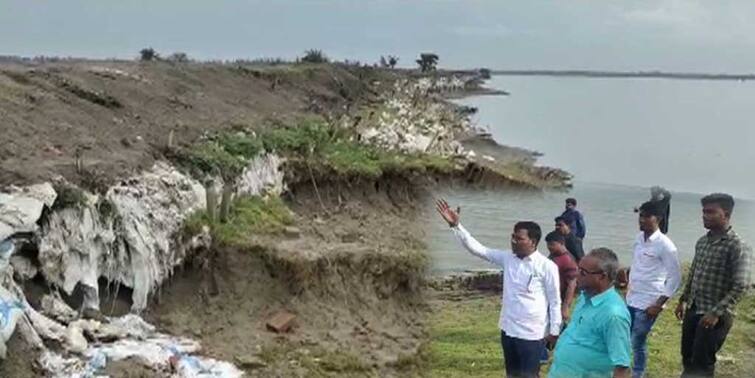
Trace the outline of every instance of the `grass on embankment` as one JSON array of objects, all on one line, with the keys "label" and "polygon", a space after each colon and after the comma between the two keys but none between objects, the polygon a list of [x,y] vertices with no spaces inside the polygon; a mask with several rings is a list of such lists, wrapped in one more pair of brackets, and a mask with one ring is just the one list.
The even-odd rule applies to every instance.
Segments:
[{"label": "grass on embankment", "polygon": [[[471,298],[459,301],[439,301],[435,303],[430,330],[431,337],[429,349],[429,377],[501,377],[503,373],[503,364],[498,325],[498,319],[500,308],[500,297],[496,295],[477,295],[470,293]],[[718,355],[717,377],[739,377],[752,376],[755,365],[755,305],[755,294],[751,293],[739,303],[734,324],[724,346]],[[677,303],[675,299],[660,316],[649,337],[649,351],[647,377],[658,378],[677,376],[681,373],[681,359],[680,352],[681,326],[672,312]]]},{"label": "grass on embankment", "polygon": [[412,154],[382,150],[375,147],[359,143],[351,131],[335,127],[318,118],[308,118],[291,125],[281,125],[261,131],[257,134],[245,131],[217,133],[194,145],[176,152],[174,157],[178,164],[196,176],[219,175],[226,179],[233,179],[239,175],[250,160],[265,152],[274,152],[286,158],[295,166],[305,166],[314,171],[350,177],[379,178],[382,174],[401,172],[423,172],[428,171],[449,173],[455,169],[455,165],[449,158],[428,154]]},{"label": "grass on embankment", "polygon": [[294,220],[292,213],[279,197],[266,198],[252,196],[239,198],[233,201],[227,222],[221,222],[216,219],[210,219],[206,211],[198,211],[191,215],[184,223],[184,234],[189,235],[195,235],[201,232],[202,226],[208,226],[215,242],[224,245],[236,245],[243,244],[251,234],[275,234],[283,231],[286,226],[293,224]]}]

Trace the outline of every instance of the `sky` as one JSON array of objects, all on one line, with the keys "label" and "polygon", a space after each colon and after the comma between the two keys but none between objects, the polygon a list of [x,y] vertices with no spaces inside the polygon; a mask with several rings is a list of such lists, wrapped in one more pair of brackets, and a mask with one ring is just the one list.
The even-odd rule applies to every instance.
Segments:
[{"label": "sky", "polygon": [[450,1],[385,0],[293,1],[216,0],[212,1],[168,0],[95,1],[77,0],[0,0],[0,54],[29,56],[48,55],[102,58],[134,58],[140,49],[150,46],[164,54],[181,51],[200,59],[225,59],[271,57],[293,58],[310,48],[321,49],[332,58],[376,62],[381,55],[393,54],[400,57],[399,65],[412,65],[419,52],[435,52],[441,57],[440,65],[449,68],[487,67],[505,69],[565,69],[658,70],[713,72],[755,72],[755,25],[747,16],[755,14],[755,1],[713,1],[677,0],[637,1],[528,1],[476,0]]}]

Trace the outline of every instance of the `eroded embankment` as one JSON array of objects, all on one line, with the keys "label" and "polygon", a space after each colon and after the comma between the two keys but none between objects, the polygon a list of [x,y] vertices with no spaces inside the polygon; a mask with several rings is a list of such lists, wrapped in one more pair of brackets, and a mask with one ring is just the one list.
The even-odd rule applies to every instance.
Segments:
[{"label": "eroded embankment", "polygon": [[[424,340],[425,299],[423,295],[426,259],[418,234],[416,202],[421,194],[416,185],[404,178],[385,178],[350,183],[320,180],[317,191],[309,184],[293,185],[285,201],[294,212],[287,226],[276,233],[258,234],[218,245],[211,253],[209,265],[180,273],[161,294],[161,301],[149,313],[171,333],[196,335],[210,354],[246,365],[253,360],[261,360],[266,366],[252,370],[255,374],[287,376],[334,372],[365,373],[395,369],[416,356]],[[297,315],[294,329],[282,335],[266,330],[266,321],[281,309]]]},{"label": "eroded embankment", "polygon": [[[420,364],[427,308],[423,289],[427,261],[418,224],[428,185],[447,184],[537,187],[569,185],[567,173],[533,166],[532,154],[521,152],[512,159],[490,147],[476,154],[468,138],[478,138],[465,113],[435,97],[432,82],[397,81],[383,100],[339,118],[299,120],[293,123],[278,121],[263,127],[239,124],[226,131],[209,131],[188,145],[168,146],[163,152],[166,160],[97,192],[88,192],[63,177],[41,185],[8,189],[2,196],[2,258],[10,265],[3,269],[3,301],[11,303],[22,347],[35,350],[18,363],[21,368],[32,355],[40,370],[64,376],[108,369],[114,375],[130,366],[143,366],[155,376],[174,374],[189,376],[197,366],[233,376],[235,365],[253,375],[400,374]],[[280,334],[267,331],[267,321],[282,310],[296,315],[293,330]],[[155,330],[136,316],[102,318],[130,311],[143,312],[159,327]],[[14,349],[10,361],[20,357]],[[3,369],[16,364],[3,362]]]}]

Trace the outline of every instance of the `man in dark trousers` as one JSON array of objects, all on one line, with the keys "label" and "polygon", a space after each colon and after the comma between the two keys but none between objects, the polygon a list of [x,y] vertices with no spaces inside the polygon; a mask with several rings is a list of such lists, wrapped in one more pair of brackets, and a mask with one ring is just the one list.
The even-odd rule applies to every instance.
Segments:
[{"label": "man in dark trousers", "polygon": [[572,231],[566,218],[560,216],[555,218],[555,231],[564,236],[564,244],[566,248],[575,260],[578,263],[584,255],[582,240],[577,238]]},{"label": "man in dark trousers", "polygon": [[733,322],[732,316],[735,306],[749,286],[751,250],[731,227],[730,221],[734,206],[734,199],[729,194],[715,193],[701,198],[704,227],[709,231],[697,241],[692,265],[675,313],[677,318],[683,320],[682,329],[681,351],[684,370],[682,377],[714,376],[716,358],[716,354],[723,345]]},{"label": "man in dark trousers", "polygon": [[567,222],[572,232],[575,236],[581,240],[585,239],[586,231],[586,227],[584,219],[582,214],[576,209],[577,203],[576,199],[572,198],[567,198],[565,201],[565,211],[561,215]]},{"label": "man in dark trousers", "polygon": [[447,222],[458,241],[472,254],[500,267],[503,275],[502,306],[499,321],[506,373],[507,377],[538,377],[540,368],[540,358],[544,350],[545,343],[555,344],[561,329],[561,306],[558,267],[549,259],[536,250],[541,237],[541,229],[536,223],[528,221],[516,222],[510,241],[511,250],[500,250],[486,247],[477,241],[460,223],[460,207],[455,211],[451,209],[446,201],[441,199],[436,202],[437,210],[443,219]]}]

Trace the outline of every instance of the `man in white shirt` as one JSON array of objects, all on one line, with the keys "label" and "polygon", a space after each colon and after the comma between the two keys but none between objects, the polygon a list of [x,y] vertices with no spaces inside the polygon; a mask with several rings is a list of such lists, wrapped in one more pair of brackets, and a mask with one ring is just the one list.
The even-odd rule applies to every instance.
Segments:
[{"label": "man in white shirt", "polygon": [[487,248],[473,238],[459,222],[460,209],[452,210],[446,201],[441,199],[436,202],[437,210],[452,229],[456,237],[470,253],[502,268],[503,283],[502,306],[499,324],[507,377],[537,377],[539,373],[541,355],[545,343],[555,344],[559,334],[562,320],[558,269],[556,264],[536,250],[541,236],[541,228],[535,222],[518,222],[514,227],[514,232],[511,236],[511,252]]},{"label": "man in white shirt", "polygon": [[626,299],[632,322],[631,327],[631,339],[634,358],[634,364],[632,372],[633,377],[642,377],[646,368],[647,352],[647,337],[658,315],[663,309],[665,304],[680,286],[681,280],[681,273],[677,250],[673,242],[661,231],[659,226],[663,216],[663,210],[656,202],[646,202],[639,208],[639,227],[641,231],[634,242],[633,259],[629,276],[628,292]]}]

